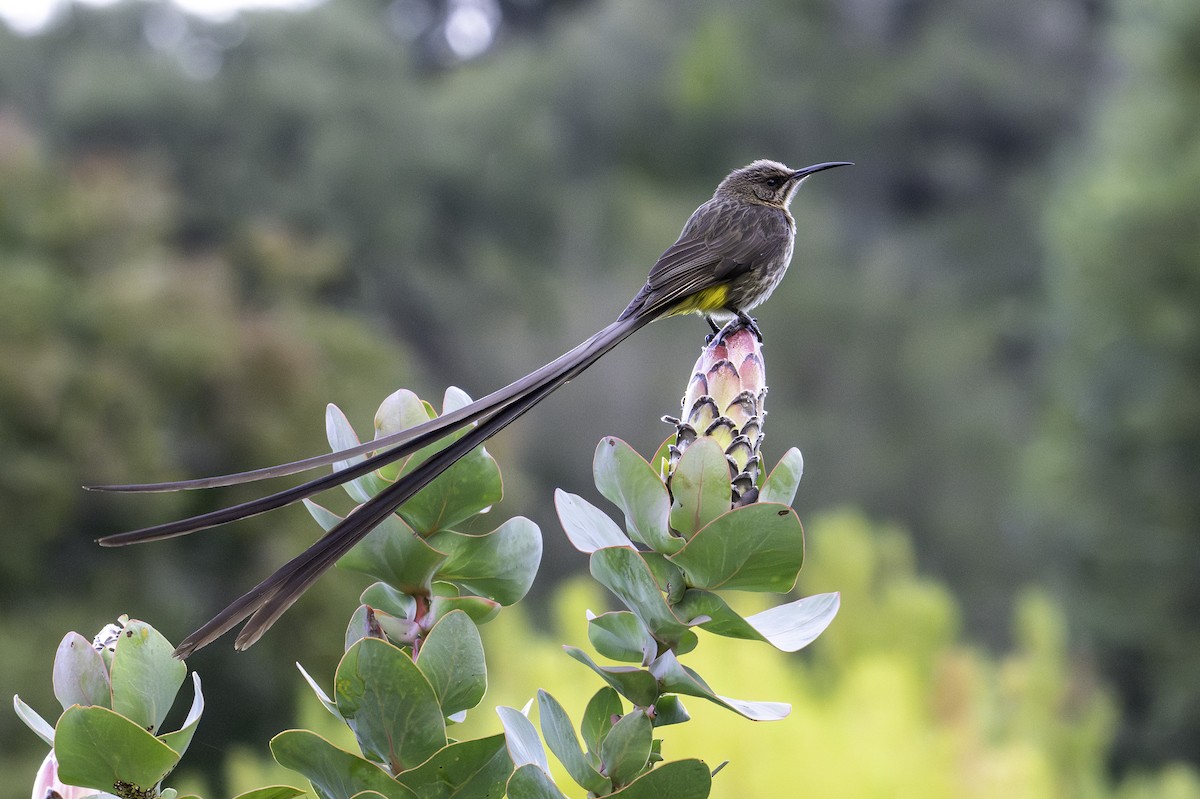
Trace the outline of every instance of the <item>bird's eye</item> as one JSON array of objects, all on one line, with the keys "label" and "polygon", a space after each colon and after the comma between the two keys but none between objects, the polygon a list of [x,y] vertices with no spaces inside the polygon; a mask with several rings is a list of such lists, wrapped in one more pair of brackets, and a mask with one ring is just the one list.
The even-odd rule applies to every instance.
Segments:
[{"label": "bird's eye", "polygon": [[770,177],[765,180],[765,184],[770,188],[777,188],[780,184],[780,180],[776,177]]}]

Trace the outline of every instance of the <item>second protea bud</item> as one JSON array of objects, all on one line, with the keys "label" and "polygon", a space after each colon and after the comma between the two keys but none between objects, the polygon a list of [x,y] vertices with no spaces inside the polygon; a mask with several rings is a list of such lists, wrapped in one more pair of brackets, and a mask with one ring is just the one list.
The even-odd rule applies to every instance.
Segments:
[{"label": "second protea bud", "polygon": [[762,425],[765,414],[765,365],[759,339],[750,329],[740,328],[720,339],[716,337],[706,345],[696,363],[683,400],[681,418],[664,417],[664,421],[676,426],[676,441],[669,449],[667,482],[668,488],[680,457],[695,440],[701,437],[710,437],[722,447],[730,468],[731,500],[734,507],[755,501],[761,460],[760,448],[763,438]]}]

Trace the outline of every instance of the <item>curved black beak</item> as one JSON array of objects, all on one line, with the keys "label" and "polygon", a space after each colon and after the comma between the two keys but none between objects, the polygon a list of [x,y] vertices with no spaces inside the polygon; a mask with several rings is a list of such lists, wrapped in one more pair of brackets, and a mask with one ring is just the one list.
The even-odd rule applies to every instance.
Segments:
[{"label": "curved black beak", "polygon": [[854,165],[853,162],[824,162],[799,169],[792,173],[791,180],[800,180],[808,176],[817,172],[837,167]]}]

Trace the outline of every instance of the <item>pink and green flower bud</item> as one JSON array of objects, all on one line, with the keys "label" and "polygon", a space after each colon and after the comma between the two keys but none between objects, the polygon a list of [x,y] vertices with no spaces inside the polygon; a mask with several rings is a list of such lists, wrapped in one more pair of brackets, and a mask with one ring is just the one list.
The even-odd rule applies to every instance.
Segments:
[{"label": "pink and green flower bud", "polygon": [[664,417],[664,421],[676,426],[676,439],[669,449],[667,484],[670,489],[671,477],[681,456],[696,439],[707,436],[717,442],[726,456],[730,469],[732,504],[736,506],[750,503],[756,499],[761,462],[760,449],[763,438],[762,424],[765,416],[765,365],[759,340],[749,329],[739,329],[718,342],[714,339],[702,350],[682,401],[681,418]]}]

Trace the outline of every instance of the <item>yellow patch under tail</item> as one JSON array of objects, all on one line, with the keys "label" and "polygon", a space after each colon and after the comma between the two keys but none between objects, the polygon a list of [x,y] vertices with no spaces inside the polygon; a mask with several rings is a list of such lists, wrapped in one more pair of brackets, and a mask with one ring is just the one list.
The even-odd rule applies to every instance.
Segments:
[{"label": "yellow patch under tail", "polygon": [[670,309],[668,315],[677,315],[696,312],[705,314],[726,309],[729,292],[729,284],[719,284],[701,290],[685,298]]}]

